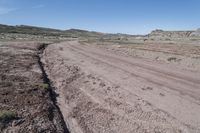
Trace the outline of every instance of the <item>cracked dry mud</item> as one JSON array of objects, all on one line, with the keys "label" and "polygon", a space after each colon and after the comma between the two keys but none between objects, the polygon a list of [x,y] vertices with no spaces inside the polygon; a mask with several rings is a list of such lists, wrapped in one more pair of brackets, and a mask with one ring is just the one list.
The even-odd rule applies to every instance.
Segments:
[{"label": "cracked dry mud", "polygon": [[119,55],[115,52],[113,53],[104,49],[98,48],[93,45],[81,44],[75,41],[70,42],[65,42],[49,45],[45,50],[43,54],[42,61],[45,65],[45,69],[56,90],[55,90],[59,95],[57,99],[58,101],[58,105],[64,117],[65,122],[70,132],[77,133],[95,133],[99,132],[114,133],[152,132],[173,133],[179,133],[181,132],[186,133],[190,132],[195,133],[200,132],[200,96],[200,73],[185,70],[172,64],[167,64],[160,62],[150,61],[145,59],[127,56]]}]

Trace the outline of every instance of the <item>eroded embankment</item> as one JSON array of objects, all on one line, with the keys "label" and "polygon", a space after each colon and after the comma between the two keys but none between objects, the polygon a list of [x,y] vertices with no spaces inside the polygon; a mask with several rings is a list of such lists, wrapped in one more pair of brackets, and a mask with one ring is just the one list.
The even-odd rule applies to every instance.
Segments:
[{"label": "eroded embankment", "polygon": [[[60,108],[58,107],[56,98],[57,94],[55,93],[54,88],[53,88],[51,83],[46,72],[44,68],[44,66],[41,60],[41,57],[45,49],[49,44],[46,44],[45,43],[41,44],[38,48],[39,52],[38,57],[38,63],[41,70],[42,71],[43,79],[44,84],[48,84],[48,87],[49,95],[58,113],[60,117],[60,120],[58,120],[62,123],[60,123],[63,130],[62,132],[65,133],[69,133],[69,132],[66,125],[61,111],[60,112]],[[53,114],[54,116],[53,112],[51,112],[52,114],[51,118],[52,117],[54,117]]]},{"label": "eroded embankment", "polygon": [[30,132],[37,133],[44,132],[59,133],[68,132],[59,109],[55,102],[55,95],[52,90],[51,86],[42,64],[40,60],[40,56],[45,48],[46,44],[40,44],[32,42],[13,42],[11,43],[5,43],[0,45],[0,132]]}]

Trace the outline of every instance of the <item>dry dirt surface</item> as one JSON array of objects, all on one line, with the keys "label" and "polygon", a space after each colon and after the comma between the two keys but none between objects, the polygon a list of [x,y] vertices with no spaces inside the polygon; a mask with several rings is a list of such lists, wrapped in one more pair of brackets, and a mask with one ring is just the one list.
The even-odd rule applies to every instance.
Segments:
[{"label": "dry dirt surface", "polygon": [[152,42],[146,42],[139,44],[115,44],[117,43],[111,44],[104,43],[102,46],[100,42],[97,46],[113,52],[117,52],[118,54],[129,55],[129,56],[145,58],[149,60],[163,62],[170,64],[173,64],[177,66],[181,66],[182,68],[187,69],[194,71],[199,71],[200,73],[200,41],[193,41],[195,42],[189,41],[181,42],[177,41],[169,43],[164,43],[161,41],[156,41]]},{"label": "dry dirt surface", "polygon": [[65,42],[49,45],[45,50],[43,54],[42,61],[45,65],[45,69],[56,90],[59,95],[58,99],[58,104],[64,117],[68,129],[73,133],[126,133],[142,133],[146,132],[155,133],[200,133],[200,73],[182,69],[181,67],[178,67],[173,64],[168,64],[135,57],[119,55],[117,52],[108,51],[89,44],[81,44],[75,40],[70,42]]},{"label": "dry dirt surface", "polygon": [[44,44],[40,44],[32,42],[10,42],[4,43],[0,42],[0,133],[42,133],[46,132],[51,133],[61,133],[66,132],[66,128],[62,116],[52,98],[53,96],[51,89],[48,83],[41,65],[39,56],[42,51]]}]

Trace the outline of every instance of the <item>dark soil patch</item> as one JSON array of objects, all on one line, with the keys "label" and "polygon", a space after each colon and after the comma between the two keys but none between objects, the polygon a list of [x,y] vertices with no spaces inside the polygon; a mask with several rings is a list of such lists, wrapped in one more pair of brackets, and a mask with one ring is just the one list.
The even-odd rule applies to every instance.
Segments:
[{"label": "dark soil patch", "polygon": [[0,132],[10,132],[8,131],[17,132],[31,132],[35,133],[48,132],[54,133],[59,132],[68,132],[68,131],[62,117],[62,115],[59,110],[55,103],[55,94],[54,94],[47,76],[40,61],[40,57],[39,55],[45,47],[43,46],[47,46],[46,44],[28,43],[26,45],[19,43],[8,43],[8,44],[0,46],[0,112],[1,116],[0,125]]}]

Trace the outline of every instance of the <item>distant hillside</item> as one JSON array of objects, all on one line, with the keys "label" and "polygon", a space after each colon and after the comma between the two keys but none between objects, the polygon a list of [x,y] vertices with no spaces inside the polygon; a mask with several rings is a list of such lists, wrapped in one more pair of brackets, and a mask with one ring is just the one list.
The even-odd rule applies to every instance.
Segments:
[{"label": "distant hillside", "polygon": [[[117,33],[119,34],[113,34],[103,33],[91,31],[77,29],[61,30],[56,29],[39,27],[23,25],[11,26],[0,24],[0,34],[7,34],[11,33],[16,34],[30,35],[34,35],[43,37],[48,36],[56,38],[69,38],[67,37],[76,38],[84,38],[89,39],[112,40],[127,40],[131,38],[136,39],[145,37],[140,35],[133,35],[123,34]],[[155,39],[158,38],[171,39],[175,38],[174,39],[194,37],[200,37],[200,29],[196,30],[198,31],[173,31],[155,30],[150,33],[151,34],[145,35],[147,36],[146,37],[151,38]]]},{"label": "distant hillside", "polygon": [[62,31],[60,30],[53,29],[47,28],[37,27],[22,25],[12,26],[4,25],[0,24],[0,33],[19,33],[24,34],[43,35],[57,35],[62,33]]},{"label": "distant hillside", "polygon": [[86,30],[71,29],[69,30],[60,30],[48,28],[39,27],[23,25],[12,26],[4,25],[0,24],[0,33],[11,33],[28,34],[35,35],[50,36],[54,36],[71,37],[98,37],[104,34],[102,34],[102,33],[86,31]]},{"label": "distant hillside", "polygon": [[192,36],[196,36],[200,37],[200,28],[198,29],[194,32],[190,35]]},{"label": "distant hillside", "polygon": [[150,37],[155,38],[153,37],[157,38],[155,37],[160,38],[181,38],[190,37],[190,35],[195,31],[169,31],[159,30],[155,30],[153,31],[149,34],[147,35]]},{"label": "distant hillside", "polygon": [[105,34],[103,33],[91,31],[82,30],[76,29],[69,29],[71,30],[66,30],[65,29],[64,34],[71,36],[69,35],[76,37],[98,37],[98,38],[103,35]]}]

